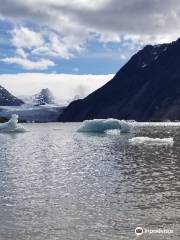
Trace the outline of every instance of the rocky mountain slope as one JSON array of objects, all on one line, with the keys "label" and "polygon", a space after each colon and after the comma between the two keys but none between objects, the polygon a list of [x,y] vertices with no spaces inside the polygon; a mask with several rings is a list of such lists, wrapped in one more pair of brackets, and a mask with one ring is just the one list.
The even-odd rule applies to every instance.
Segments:
[{"label": "rocky mountain slope", "polygon": [[180,38],[176,41],[168,44],[157,45],[155,46],[149,45],[145,47],[131,58],[128,63],[124,65],[111,81],[110,81],[105,85],[82,100],[78,100],[71,103],[63,113],[59,116],[59,121],[81,121],[86,119],[103,118],[133,119],[139,121],[154,121],[152,120],[160,121],[169,119],[170,120],[180,119]]},{"label": "rocky mountain slope", "polygon": [[23,101],[19,99],[14,96],[4,88],[1,85],[0,87],[0,106],[19,106],[23,104],[24,103]]}]

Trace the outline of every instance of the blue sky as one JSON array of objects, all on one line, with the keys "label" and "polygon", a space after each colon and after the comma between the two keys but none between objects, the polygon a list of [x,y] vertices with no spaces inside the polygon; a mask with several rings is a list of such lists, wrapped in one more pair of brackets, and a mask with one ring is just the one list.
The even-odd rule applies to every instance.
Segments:
[{"label": "blue sky", "polygon": [[[68,59],[61,57],[60,53],[58,56],[48,57],[56,64],[53,66],[51,66],[46,69],[32,69],[25,69],[22,65],[15,63],[8,63],[0,60],[0,74],[11,74],[31,72],[57,73],[76,74],[103,74],[116,73],[122,65],[124,65],[128,60],[141,46],[136,45],[132,49],[126,46],[119,42],[110,42],[104,43],[94,40],[87,40],[83,47],[83,50],[79,53],[75,54]],[[12,42],[13,34],[13,29],[16,27],[18,29],[17,25],[15,25],[9,21],[4,20],[0,20],[0,27],[1,25],[0,34],[0,59],[10,58],[15,56],[17,48]],[[23,27],[29,29],[33,31],[37,32],[37,28],[30,24],[23,24]],[[26,50],[31,58],[38,60],[37,56],[33,56],[31,53],[31,48]],[[22,27],[19,25],[19,29]]]}]

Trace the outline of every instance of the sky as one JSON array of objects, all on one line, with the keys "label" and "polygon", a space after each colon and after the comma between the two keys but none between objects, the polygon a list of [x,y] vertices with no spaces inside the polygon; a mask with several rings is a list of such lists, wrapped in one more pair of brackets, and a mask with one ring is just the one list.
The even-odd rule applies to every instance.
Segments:
[{"label": "sky", "polygon": [[[32,90],[37,91],[41,86],[46,88],[45,84],[51,87],[52,77],[58,82],[57,87],[67,85],[66,90],[62,95],[69,95],[68,86],[77,85],[77,89],[80,89],[89,87],[89,91],[79,95],[83,96],[102,85],[112,78],[115,73],[129,60],[129,58],[146,44],[157,44],[170,42],[179,38],[180,20],[180,4],[179,0],[153,0],[149,1],[145,0],[97,0],[95,1],[85,0],[7,0],[0,0],[0,83],[8,87],[16,94],[27,94],[27,86],[33,85],[32,89],[29,87],[29,94],[32,94]],[[75,91],[72,97],[80,92]],[[44,85],[41,77],[44,76]]]}]

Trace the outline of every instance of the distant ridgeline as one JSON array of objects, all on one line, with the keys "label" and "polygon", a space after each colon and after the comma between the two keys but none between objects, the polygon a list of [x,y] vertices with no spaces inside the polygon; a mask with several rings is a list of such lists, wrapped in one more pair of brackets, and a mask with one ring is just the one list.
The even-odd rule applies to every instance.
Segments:
[{"label": "distant ridgeline", "polygon": [[24,102],[16,97],[14,96],[10,93],[4,88],[1,85],[0,88],[0,106],[19,106],[23,104],[24,104]]},{"label": "distant ridgeline", "polygon": [[176,41],[169,44],[156,45],[154,46],[149,45],[145,47],[131,58],[128,63],[124,65],[111,81],[82,100],[77,100],[71,103],[63,113],[59,116],[59,121],[81,121],[87,119],[104,118],[133,119],[139,121],[154,121],[173,120],[180,119],[180,38]]}]

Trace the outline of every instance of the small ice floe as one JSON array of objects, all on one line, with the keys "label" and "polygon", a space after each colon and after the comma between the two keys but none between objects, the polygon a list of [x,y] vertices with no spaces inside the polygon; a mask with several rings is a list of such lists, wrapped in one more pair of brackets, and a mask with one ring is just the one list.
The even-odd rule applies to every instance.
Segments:
[{"label": "small ice floe", "polygon": [[3,132],[9,132],[7,133],[14,132],[24,132],[26,131],[24,127],[19,124],[18,123],[18,115],[14,114],[13,114],[11,118],[8,122],[2,123],[0,125],[0,133]]},{"label": "small ice floe", "polygon": [[83,122],[81,127],[78,130],[78,132],[91,132],[100,133],[104,133],[110,130],[119,130],[119,133],[126,133],[130,132],[130,124],[127,122],[123,120],[119,120],[111,118],[109,119],[101,119],[87,120]]},{"label": "small ice floe", "polygon": [[135,137],[129,140],[129,142],[133,145],[140,144],[155,145],[173,145],[174,141],[173,138],[169,137],[171,138],[158,138],[142,137]]}]

